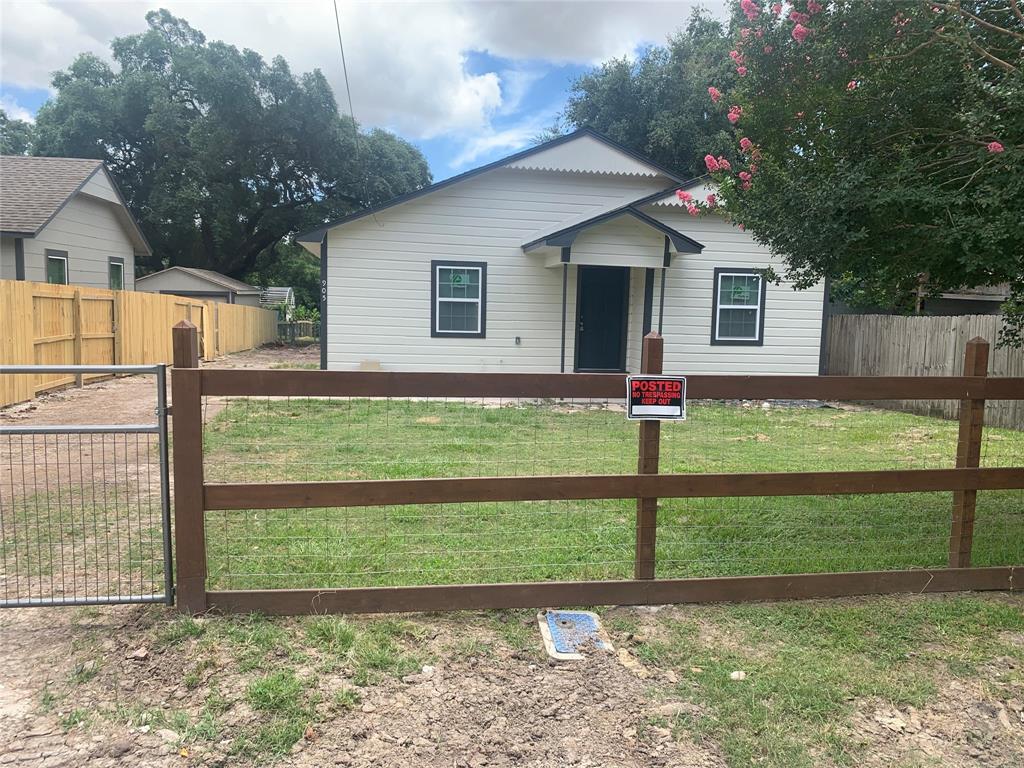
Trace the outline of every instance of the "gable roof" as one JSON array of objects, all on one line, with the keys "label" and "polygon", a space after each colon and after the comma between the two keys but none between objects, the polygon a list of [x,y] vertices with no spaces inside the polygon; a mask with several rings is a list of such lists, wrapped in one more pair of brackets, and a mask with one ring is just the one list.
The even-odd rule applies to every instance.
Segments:
[{"label": "gable roof", "polygon": [[[531,164],[522,165],[523,161],[579,139],[587,137],[603,144],[648,169],[651,176],[660,175],[680,184],[684,183],[682,178],[647,158],[589,128],[583,128],[455,176],[399,196],[376,206],[369,207],[300,234],[295,237],[297,243],[321,243],[328,230],[423,196],[497,168],[508,167],[531,168]],[[611,173],[629,173],[626,164],[620,164],[619,169]],[[556,162],[563,166],[569,162],[564,158]]]},{"label": "gable roof", "polygon": [[103,174],[118,198],[118,217],[128,232],[136,252],[150,255],[152,251],[144,235],[125,204],[120,192],[101,161],[96,159],[2,155],[0,159],[0,232],[6,235],[31,238],[36,236],[83,187],[98,173]]},{"label": "gable roof", "polygon": [[214,271],[198,268],[179,266],[173,266],[167,269],[136,278],[136,285],[148,279],[171,272],[178,271],[215,284],[236,293],[243,294],[261,294],[261,289]]},{"label": "gable roof", "polygon": [[658,220],[638,210],[635,206],[648,200],[647,197],[638,201],[597,215],[593,215],[565,226],[560,225],[555,231],[540,234],[522,245],[522,250],[526,252],[534,248],[543,246],[558,247],[571,246],[577,236],[584,230],[610,220],[625,216],[631,217],[664,234],[668,237],[677,253],[699,254],[703,251],[704,245]]}]

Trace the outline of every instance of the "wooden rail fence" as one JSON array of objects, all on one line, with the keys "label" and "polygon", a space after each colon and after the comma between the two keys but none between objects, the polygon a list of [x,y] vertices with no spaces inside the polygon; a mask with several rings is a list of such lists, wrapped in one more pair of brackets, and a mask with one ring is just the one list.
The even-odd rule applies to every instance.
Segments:
[{"label": "wooden rail fence", "polygon": [[[825,355],[824,370],[830,375],[853,376],[954,376],[964,374],[962,350],[969,339],[976,337],[996,339],[1003,319],[996,315],[928,316],[835,315],[830,318]],[[949,400],[914,398],[879,405],[926,415],[954,419],[958,416],[959,403]],[[991,350],[988,370],[993,376],[1024,377],[1024,349],[996,348]],[[1024,429],[1024,400],[990,404],[985,415],[985,422],[991,426]]]},{"label": "wooden rail fence", "polygon": [[[1024,378],[989,378],[985,372],[989,344],[977,338],[967,343],[967,375],[935,377],[692,376],[687,381],[690,397],[714,399],[809,398],[840,400],[938,398],[961,401],[957,468],[873,471],[711,474],[658,474],[659,422],[644,422],[639,434],[637,475],[499,477],[259,483],[206,483],[203,476],[202,396],[470,397],[477,398],[624,398],[625,377],[617,374],[478,374],[228,370],[198,369],[198,330],[185,321],[175,326],[175,367],[172,373],[175,483],[176,600],[180,610],[193,613],[209,609],[276,614],[445,610],[591,604],[629,604],[784,599],[911,591],[920,592],[1020,588],[1020,566],[970,568],[976,491],[1024,488],[1024,467],[978,468],[985,401],[1024,398]],[[287,509],[524,500],[609,499],[637,498],[635,579],[621,580],[383,587],[208,591],[204,514],[209,510]],[[679,579],[656,578],[658,498],[907,493],[920,491],[952,491],[948,567],[937,569]],[[660,371],[663,339],[653,332],[644,339],[642,368],[648,373]]]},{"label": "wooden rail fence", "polygon": [[[276,340],[276,313],[269,310],[160,294],[0,280],[0,362],[7,364],[78,365],[148,364],[172,361],[171,327],[180,320],[191,320],[197,327],[204,360],[254,347]],[[82,384],[81,378],[61,374],[33,376],[0,375],[0,407],[33,398],[39,392],[71,384]]]}]

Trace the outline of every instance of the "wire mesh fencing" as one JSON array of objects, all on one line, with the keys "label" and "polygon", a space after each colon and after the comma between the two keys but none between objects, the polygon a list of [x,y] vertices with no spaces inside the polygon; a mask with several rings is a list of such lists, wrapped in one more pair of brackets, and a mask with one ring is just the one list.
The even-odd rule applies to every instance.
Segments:
[{"label": "wire mesh fencing", "polygon": [[153,399],[154,420],[148,424],[43,424],[30,414],[0,427],[0,607],[169,601],[172,597],[168,521],[166,437],[162,366],[136,369],[155,375],[158,384]]},{"label": "wire mesh fencing", "polygon": [[[617,474],[637,472],[637,424],[626,420],[622,400],[540,400],[524,398],[205,398],[204,469],[206,482],[265,482]],[[636,499],[562,500],[206,511],[208,577],[210,589],[304,588],[619,579],[632,577],[635,557]],[[944,567],[948,557],[952,500],[950,492],[923,493],[693,498],[662,498],[658,511],[656,576],[671,578]],[[956,466],[958,422],[865,404],[812,401],[698,401],[688,404],[688,421],[661,424],[660,469],[661,473],[830,472],[905,469],[946,469]],[[976,565],[1020,564],[1024,551],[1024,493],[1016,490],[979,492],[975,540]],[[983,433],[982,467],[1024,466],[1024,431],[990,428]]]}]

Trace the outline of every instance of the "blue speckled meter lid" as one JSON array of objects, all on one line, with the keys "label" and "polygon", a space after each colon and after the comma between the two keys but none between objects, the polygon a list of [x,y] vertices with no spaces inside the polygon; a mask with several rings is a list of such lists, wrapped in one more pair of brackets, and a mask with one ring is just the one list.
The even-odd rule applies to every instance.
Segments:
[{"label": "blue speckled meter lid", "polygon": [[600,636],[600,627],[596,618],[592,612],[551,610],[547,612],[546,617],[547,624],[555,650],[559,653],[566,654],[573,654],[578,652],[580,648],[589,647],[600,649],[606,649],[606,645]]}]

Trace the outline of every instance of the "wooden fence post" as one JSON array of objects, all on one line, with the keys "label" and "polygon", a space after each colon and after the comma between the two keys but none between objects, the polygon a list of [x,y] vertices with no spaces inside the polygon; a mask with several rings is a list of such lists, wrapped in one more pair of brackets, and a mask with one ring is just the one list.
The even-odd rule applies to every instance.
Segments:
[{"label": "wooden fence post", "polygon": [[[637,502],[635,563],[635,579],[653,579],[655,575],[656,537],[658,499],[654,497],[638,497]],[[660,442],[660,420],[645,420],[640,423],[638,447],[638,474],[657,474],[659,470]],[[663,338],[656,332],[652,331],[643,338],[641,368],[642,374],[661,374],[663,369]]]},{"label": "wooden fence post", "polygon": [[176,604],[179,610],[186,613],[200,613],[206,611],[206,558],[203,491],[202,400],[201,375],[199,368],[199,341],[196,325],[184,319],[173,327],[172,412],[173,435]]},{"label": "wooden fence post", "polygon": [[[977,494],[976,490],[954,491],[953,511],[949,547],[949,568],[970,568]],[[972,398],[961,400],[959,416],[959,432],[956,461],[956,468],[974,468],[979,467],[985,406],[985,399]],[[966,343],[963,376],[987,377],[990,344],[982,337],[975,337]]]}]

